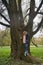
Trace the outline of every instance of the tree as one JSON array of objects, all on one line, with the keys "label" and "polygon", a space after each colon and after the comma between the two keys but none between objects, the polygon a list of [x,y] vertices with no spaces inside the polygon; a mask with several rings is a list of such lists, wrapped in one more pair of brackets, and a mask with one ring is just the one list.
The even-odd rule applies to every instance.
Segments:
[{"label": "tree", "polygon": [[[10,22],[1,12],[4,10],[1,10],[0,14],[9,24],[10,25],[4,24],[6,23],[0,22],[0,24],[1,24],[5,26],[10,27],[11,41],[11,56],[14,58],[20,58],[18,59],[22,58],[26,60],[27,61],[29,61],[31,57],[29,54],[28,59],[26,59],[28,58],[23,56],[24,51],[23,53],[23,48],[22,39],[21,41],[20,36],[22,36],[22,33],[25,29],[30,35],[30,40],[29,41],[32,39],[33,35],[37,33],[41,26],[43,22],[43,17],[40,23],[39,23],[37,28],[34,32],[32,28],[33,28],[33,20],[36,16],[38,14],[43,14],[43,12],[39,12],[40,8],[42,7],[43,1],[43,0],[41,2],[38,8],[37,7],[37,11],[33,10],[35,9],[35,0],[31,0],[30,3],[30,8],[27,9],[27,13],[29,9],[31,11],[27,14],[26,15],[24,18],[23,16],[21,4],[21,0],[9,0],[9,4],[7,1],[8,0],[2,0],[3,3],[8,12],[10,20]],[[29,16],[28,24],[26,26],[24,25],[24,21],[27,15]],[[30,42],[28,46],[29,51],[28,51],[30,55]],[[18,2],[17,3],[17,1],[18,1]],[[34,15],[33,16],[33,14],[34,14]]]},{"label": "tree", "polygon": [[3,46],[9,46],[11,43],[10,35],[10,31],[7,27],[5,30],[1,31],[0,32],[0,44],[1,48]]}]

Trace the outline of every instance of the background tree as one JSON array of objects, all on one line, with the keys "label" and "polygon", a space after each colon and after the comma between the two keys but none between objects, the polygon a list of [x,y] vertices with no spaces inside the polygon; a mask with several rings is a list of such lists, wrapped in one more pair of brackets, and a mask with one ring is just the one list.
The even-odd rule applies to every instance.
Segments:
[{"label": "background tree", "polygon": [[10,31],[7,27],[5,30],[1,31],[0,32],[0,44],[1,48],[3,46],[10,46],[11,44],[10,32]]},{"label": "background tree", "polygon": [[[4,25],[4,26],[10,27],[10,34],[11,34],[11,55],[13,58],[20,58],[20,57],[25,58],[27,61],[32,57],[28,56],[29,58],[27,59],[28,58],[23,56],[23,54],[24,52],[23,52],[23,44],[22,44],[22,40],[20,40],[20,37],[22,35],[22,32],[25,30],[30,34],[30,40],[29,41],[31,40],[34,34],[36,34],[37,33],[43,22],[43,17],[40,23],[38,25],[37,29],[35,31],[33,31],[33,21],[35,17],[37,16],[37,14],[43,14],[43,12],[42,12],[41,11],[39,12],[40,8],[42,7],[42,4],[43,4],[43,0],[41,0],[41,2],[38,8],[36,6],[37,10],[35,11],[35,0],[32,0],[30,1],[30,7],[28,8],[26,13],[28,12],[28,10],[31,11],[28,14],[27,13],[25,17],[23,17],[23,13],[22,13],[21,0],[8,0],[8,3],[7,0],[2,0],[2,2],[6,9],[7,9],[10,20],[9,20],[2,13],[3,12],[3,9],[2,8],[0,14],[9,24],[8,25],[2,22],[0,22],[0,24]],[[28,22],[26,26],[24,25],[24,21],[27,15],[29,16],[29,19]],[[29,52],[30,55],[30,42],[28,46],[28,49],[29,49],[28,53]],[[20,34],[21,34],[21,35]]]}]

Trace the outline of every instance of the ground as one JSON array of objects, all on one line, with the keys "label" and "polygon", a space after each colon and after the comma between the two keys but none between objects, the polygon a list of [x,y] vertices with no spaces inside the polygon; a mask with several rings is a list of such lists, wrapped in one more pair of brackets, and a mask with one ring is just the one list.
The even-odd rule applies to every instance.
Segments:
[{"label": "ground", "polygon": [[[0,65],[36,65],[36,64],[26,63],[26,62],[20,60],[15,60],[10,58],[10,52],[11,52],[11,50],[9,46],[0,47]],[[30,48],[31,49],[31,53],[34,56],[39,58],[41,62],[43,62],[43,47],[38,47],[38,48],[37,47],[32,47]],[[43,65],[43,63],[40,64]],[[37,65],[38,65],[38,64]]]}]

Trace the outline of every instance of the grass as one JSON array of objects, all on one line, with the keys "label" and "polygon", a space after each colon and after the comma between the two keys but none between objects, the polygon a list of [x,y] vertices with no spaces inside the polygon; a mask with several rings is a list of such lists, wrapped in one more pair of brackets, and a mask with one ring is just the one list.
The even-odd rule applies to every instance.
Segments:
[{"label": "grass", "polygon": [[[11,51],[9,46],[4,46],[6,47],[0,47],[0,65],[5,65],[5,63],[9,61],[10,62],[6,65],[11,65],[9,63],[13,62],[13,61],[9,59],[11,58],[7,58],[11,55],[10,54]],[[31,53],[32,55],[42,59],[43,62],[43,48],[42,47],[38,48],[34,47],[29,48],[31,49]],[[17,65],[22,65],[18,63]],[[14,65],[16,65],[15,63]],[[22,62],[21,61],[21,63],[22,63]]]},{"label": "grass", "polygon": [[3,46],[5,47],[0,47],[0,57],[4,57],[9,56],[10,52],[10,47],[8,46]]},{"label": "grass", "polygon": [[0,65],[4,65],[5,62],[10,55],[10,47],[6,46],[4,47],[0,47]]},{"label": "grass", "polygon": [[37,57],[43,59],[43,47],[37,47],[39,48],[33,47],[31,47],[31,51],[32,55]]}]

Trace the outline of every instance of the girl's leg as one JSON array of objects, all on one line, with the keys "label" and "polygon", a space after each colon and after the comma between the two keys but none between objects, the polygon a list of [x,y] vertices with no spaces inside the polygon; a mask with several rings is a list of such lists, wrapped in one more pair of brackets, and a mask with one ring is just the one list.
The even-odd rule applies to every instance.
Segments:
[{"label": "girl's leg", "polygon": [[24,54],[25,56],[28,55],[28,44],[26,43],[24,43]]}]

